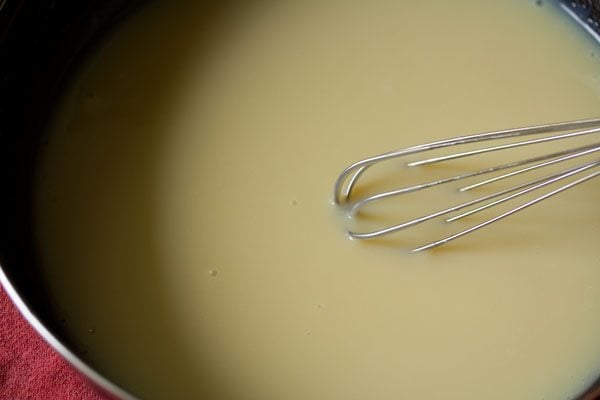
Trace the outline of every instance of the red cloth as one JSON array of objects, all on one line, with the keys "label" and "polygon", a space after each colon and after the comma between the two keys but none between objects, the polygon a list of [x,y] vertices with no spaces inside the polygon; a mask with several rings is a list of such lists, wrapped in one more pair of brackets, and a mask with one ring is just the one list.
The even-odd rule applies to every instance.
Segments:
[{"label": "red cloth", "polygon": [[96,392],[94,388],[81,376],[31,328],[11,302],[6,293],[0,285],[0,399],[13,400],[107,400],[107,398]]}]

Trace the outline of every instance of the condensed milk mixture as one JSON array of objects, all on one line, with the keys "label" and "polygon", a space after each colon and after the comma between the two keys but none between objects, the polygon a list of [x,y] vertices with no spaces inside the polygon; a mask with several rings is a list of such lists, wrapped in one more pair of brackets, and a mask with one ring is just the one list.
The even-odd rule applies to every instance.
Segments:
[{"label": "condensed milk mixture", "polygon": [[55,116],[40,160],[34,212],[44,273],[65,328],[92,366],[142,399],[348,400],[451,399],[572,400],[600,374],[600,185],[593,181],[436,251],[410,255],[395,239],[367,242],[349,241],[344,234],[344,221],[330,203],[335,177],[351,161],[389,150],[457,135],[541,123],[600,116],[600,47],[551,2],[513,0],[501,1],[284,0],[230,3],[226,6],[208,6],[195,1],[158,1],[143,9],[102,44],[71,83]]}]

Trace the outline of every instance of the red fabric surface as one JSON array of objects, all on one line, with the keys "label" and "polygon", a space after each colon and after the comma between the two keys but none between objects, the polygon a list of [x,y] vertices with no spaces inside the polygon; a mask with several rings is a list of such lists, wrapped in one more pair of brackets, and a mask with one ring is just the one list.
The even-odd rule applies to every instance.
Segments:
[{"label": "red fabric surface", "polygon": [[57,353],[31,328],[14,306],[0,285],[0,400],[51,400],[55,399],[68,400],[107,400],[107,398],[98,393]]}]

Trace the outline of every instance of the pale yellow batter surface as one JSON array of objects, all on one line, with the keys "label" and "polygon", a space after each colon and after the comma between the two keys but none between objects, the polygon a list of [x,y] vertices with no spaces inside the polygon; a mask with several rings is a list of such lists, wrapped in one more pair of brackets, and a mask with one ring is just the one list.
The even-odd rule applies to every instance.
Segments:
[{"label": "pale yellow batter surface", "polygon": [[430,140],[499,128],[598,116],[600,108],[600,48],[547,2],[541,7],[533,1],[296,1],[288,0],[208,8],[194,1],[160,2],[145,9],[106,42],[73,82],[57,115],[41,160],[35,212],[46,275],[67,330],[86,351],[90,362],[116,382],[145,399],[361,400],[438,399],[569,399],[586,387],[600,373],[600,186],[595,181],[438,251],[410,256],[399,239],[369,244],[346,240],[342,221],[330,204],[334,180],[343,167],[361,157]]}]

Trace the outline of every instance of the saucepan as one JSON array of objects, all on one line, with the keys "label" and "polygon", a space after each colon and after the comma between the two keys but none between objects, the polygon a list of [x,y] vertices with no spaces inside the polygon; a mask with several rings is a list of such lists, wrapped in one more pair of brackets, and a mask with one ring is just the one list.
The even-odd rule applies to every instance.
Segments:
[{"label": "saucepan", "polygon": [[[60,319],[49,305],[49,297],[42,280],[35,254],[31,216],[33,179],[36,154],[43,132],[62,89],[69,76],[98,40],[123,19],[141,7],[146,0],[86,0],[82,1],[52,0],[29,1],[25,0],[0,0],[0,183],[2,190],[0,197],[0,282],[22,314],[41,336],[100,390],[116,398],[131,399],[136,398],[98,373],[61,327]],[[600,39],[600,0],[564,1],[563,8],[593,35]],[[600,397],[600,380],[580,398],[587,400]]]}]

